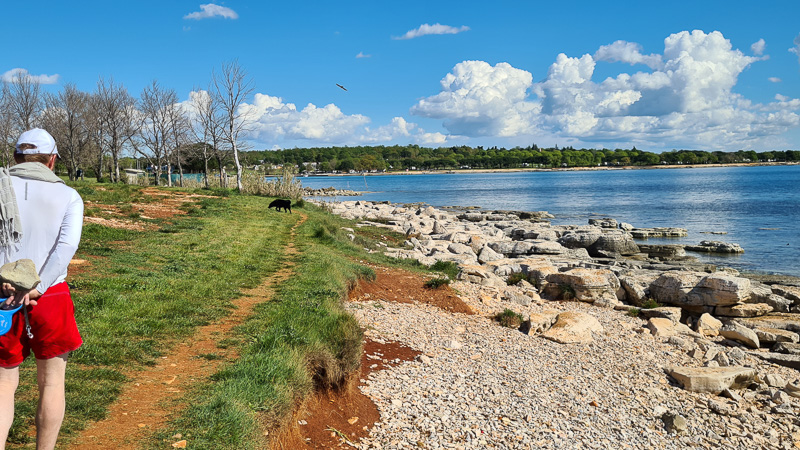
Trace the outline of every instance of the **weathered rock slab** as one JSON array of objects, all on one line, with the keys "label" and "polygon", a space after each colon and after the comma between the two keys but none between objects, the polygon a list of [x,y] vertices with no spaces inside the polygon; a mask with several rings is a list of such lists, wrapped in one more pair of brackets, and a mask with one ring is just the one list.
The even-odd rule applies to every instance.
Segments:
[{"label": "weathered rock slab", "polygon": [[694,272],[677,271],[675,272],[669,272],[661,274],[650,286],[650,294],[656,301],[669,304],[684,305],[688,303],[687,298],[688,293],[695,287],[700,280],[702,275]]},{"label": "weathered rock slab", "polygon": [[720,253],[733,254],[744,253],[744,249],[738,244],[719,241],[701,241],[697,246],[688,245],[684,248],[689,251],[708,253]]},{"label": "weathered rock slab", "polygon": [[772,312],[773,308],[769,305],[765,303],[749,303],[745,304],[742,304],[730,306],[717,306],[714,313],[718,316],[747,318],[762,316]]},{"label": "weathered rock slab", "polygon": [[717,394],[721,393],[724,389],[732,389],[745,387],[751,383],[755,378],[756,374],[756,370],[751,368],[733,366],[729,367],[675,367],[666,369],[668,375],[674,379],[685,389],[694,392],[701,392]]},{"label": "weathered rock slab", "polygon": [[692,290],[687,293],[687,303],[691,305],[714,306],[724,306],[735,305],[743,302],[750,297],[751,286],[750,279],[717,273],[703,277]]},{"label": "weathered rock slab", "polygon": [[787,330],[800,333],[800,314],[792,313],[772,313],[764,316],[753,318],[738,319],[738,322],[750,328],[775,328]]},{"label": "weathered rock slab", "polygon": [[674,323],[678,323],[681,318],[682,312],[681,308],[677,307],[656,307],[658,308],[644,309],[640,310],[640,316],[646,319],[656,318],[660,318],[667,319]]},{"label": "weathered rock slab", "polygon": [[653,237],[684,237],[688,236],[688,230],[683,228],[663,227],[657,227],[653,228],[635,228],[630,231],[633,237],[637,239],[645,239]]},{"label": "weathered rock slab", "polygon": [[793,286],[773,285],[771,289],[773,293],[779,295],[788,299],[794,302],[794,304],[800,304],[800,287]]},{"label": "weathered rock slab", "polygon": [[590,246],[587,249],[591,255],[596,256],[601,252],[610,252],[622,255],[631,255],[639,253],[639,248],[629,233],[620,231],[621,232],[607,233],[603,234]]},{"label": "weathered rock slab", "polygon": [[650,296],[650,285],[661,275],[657,272],[653,271],[633,271],[619,276],[620,283],[626,294],[627,301],[637,306],[641,306]]},{"label": "weathered rock slab", "polygon": [[529,319],[522,324],[521,330],[527,334],[535,334],[542,333],[550,329],[557,319],[559,313],[556,311],[543,311],[540,313],[531,313]]},{"label": "weathered rock slab", "polygon": [[479,252],[477,256],[480,263],[483,264],[493,261],[504,259],[504,256],[499,254],[493,250],[486,244]]},{"label": "weathered rock slab", "polygon": [[586,313],[570,311],[560,313],[557,317],[556,321],[551,328],[542,334],[543,337],[552,341],[563,344],[585,344],[593,341],[592,332],[602,333],[604,329],[598,320],[594,317]]},{"label": "weathered rock slab", "polygon": [[796,343],[784,342],[779,342],[774,345],[771,350],[776,353],[780,353],[794,355],[800,355],[800,344]]},{"label": "weathered rock slab", "polygon": [[561,236],[558,241],[561,245],[567,248],[588,248],[598,240],[603,233],[598,229],[590,229],[588,230],[572,230],[568,231]]},{"label": "weathered rock slab", "polygon": [[[620,286],[619,281],[613,273],[608,270],[577,268],[562,272],[552,273],[546,276],[547,285],[542,291],[551,298],[562,299],[571,299],[591,303],[595,303],[599,306],[608,306],[612,307],[618,303],[617,292]],[[570,296],[574,298],[564,298]]]},{"label": "weathered rock slab", "polygon": [[800,370],[800,355],[786,354],[766,352],[751,352],[751,354],[760,358],[763,360],[779,365],[795,369]]},{"label": "weathered rock slab", "polygon": [[779,342],[796,343],[800,342],[800,336],[796,333],[790,331],[773,328],[755,328],[754,330],[759,339],[760,343],[769,345],[774,344]]},{"label": "weathered rock slab", "polygon": [[719,334],[727,338],[741,343],[755,349],[760,348],[760,342],[758,336],[753,330],[735,322],[733,322],[725,325],[721,328]]},{"label": "weathered rock slab", "polygon": [[696,323],[695,327],[695,331],[704,336],[713,337],[719,335],[719,332],[722,327],[722,322],[715,318],[711,315],[707,313],[703,313],[699,318]]}]

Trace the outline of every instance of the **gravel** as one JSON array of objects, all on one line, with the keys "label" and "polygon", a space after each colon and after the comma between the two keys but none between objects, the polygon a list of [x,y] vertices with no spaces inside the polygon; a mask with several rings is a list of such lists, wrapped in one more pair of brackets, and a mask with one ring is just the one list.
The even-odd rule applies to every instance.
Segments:
[{"label": "gravel", "polygon": [[[518,449],[629,448],[800,448],[800,400],[782,394],[764,384],[756,390],[736,391],[737,400],[682,390],[666,376],[663,368],[670,365],[701,366],[704,361],[690,357],[688,352],[698,347],[690,336],[671,340],[653,337],[642,328],[644,321],[625,313],[574,302],[546,302],[536,299],[528,306],[503,301],[489,289],[467,283],[454,283],[454,287],[478,315],[452,314],[427,305],[376,301],[348,303],[348,309],[358,318],[370,339],[399,341],[423,352],[419,359],[371,374],[361,390],[376,402],[382,418],[359,444],[362,449],[440,448],[457,449],[500,448]],[[548,310],[576,310],[594,315],[606,331],[595,335],[593,344],[564,345],[500,326],[488,316],[507,307],[526,314]],[[769,373],[787,380],[797,380],[799,372],[745,355],[742,364],[756,369],[763,380]],[[665,427],[664,416],[679,415],[686,419],[686,432]]]}]

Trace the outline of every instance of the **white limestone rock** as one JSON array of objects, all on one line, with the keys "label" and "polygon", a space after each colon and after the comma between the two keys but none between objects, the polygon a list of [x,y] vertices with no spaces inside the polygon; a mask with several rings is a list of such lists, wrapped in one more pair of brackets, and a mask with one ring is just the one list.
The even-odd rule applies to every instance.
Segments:
[{"label": "white limestone rock", "polygon": [[685,389],[694,392],[701,392],[719,394],[724,390],[745,387],[755,379],[756,373],[755,369],[743,367],[672,367],[666,369],[668,375],[674,379]]},{"label": "white limestone rock", "polygon": [[574,311],[561,312],[557,317],[556,321],[551,328],[541,335],[542,337],[555,342],[563,344],[586,344],[593,341],[592,332],[600,333],[604,332],[604,328],[596,318],[588,314]]}]

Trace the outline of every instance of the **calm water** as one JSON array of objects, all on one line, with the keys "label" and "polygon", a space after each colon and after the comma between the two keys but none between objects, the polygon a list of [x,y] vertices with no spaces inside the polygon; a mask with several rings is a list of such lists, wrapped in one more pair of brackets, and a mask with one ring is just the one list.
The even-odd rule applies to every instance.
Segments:
[{"label": "calm water", "polygon": [[[403,203],[424,202],[434,206],[479,206],[483,208],[532,211],[545,210],[556,216],[554,224],[586,224],[591,217],[611,217],[638,227],[672,226],[689,229],[689,236],[667,242],[689,244],[705,240],[719,240],[741,244],[746,253],[739,256],[697,256],[702,260],[743,270],[800,276],[800,185],[800,166],[770,166],[766,167],[716,167],[688,169],[503,173],[480,174],[390,175],[381,176],[313,177],[302,178],[303,185],[312,188],[331,187],[371,192],[358,197],[346,198]],[[712,231],[725,231],[727,235],[703,234]],[[651,239],[650,244],[668,241]]]}]

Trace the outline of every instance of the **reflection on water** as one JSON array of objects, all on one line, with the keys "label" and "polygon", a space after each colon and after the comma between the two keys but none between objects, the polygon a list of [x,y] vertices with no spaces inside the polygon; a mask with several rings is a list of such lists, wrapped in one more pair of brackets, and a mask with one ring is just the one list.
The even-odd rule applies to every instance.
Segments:
[{"label": "reflection on water", "polygon": [[[689,236],[678,241],[682,243],[696,243],[702,240],[720,240],[738,243],[745,249],[746,254],[732,257],[699,255],[701,260],[746,270],[772,272],[800,276],[800,196],[800,166],[774,166],[770,167],[714,167],[694,169],[680,169],[462,174],[393,175],[366,177],[310,177],[302,179],[303,185],[314,188],[328,187],[361,190],[366,182],[371,193],[356,198],[375,201],[384,200],[400,203],[423,202],[436,206],[478,206],[487,209],[524,210],[545,210],[555,215],[554,224],[586,224],[589,217],[606,216],[641,227],[670,226],[688,228]],[[712,231],[727,231],[727,235],[703,234]]]}]

